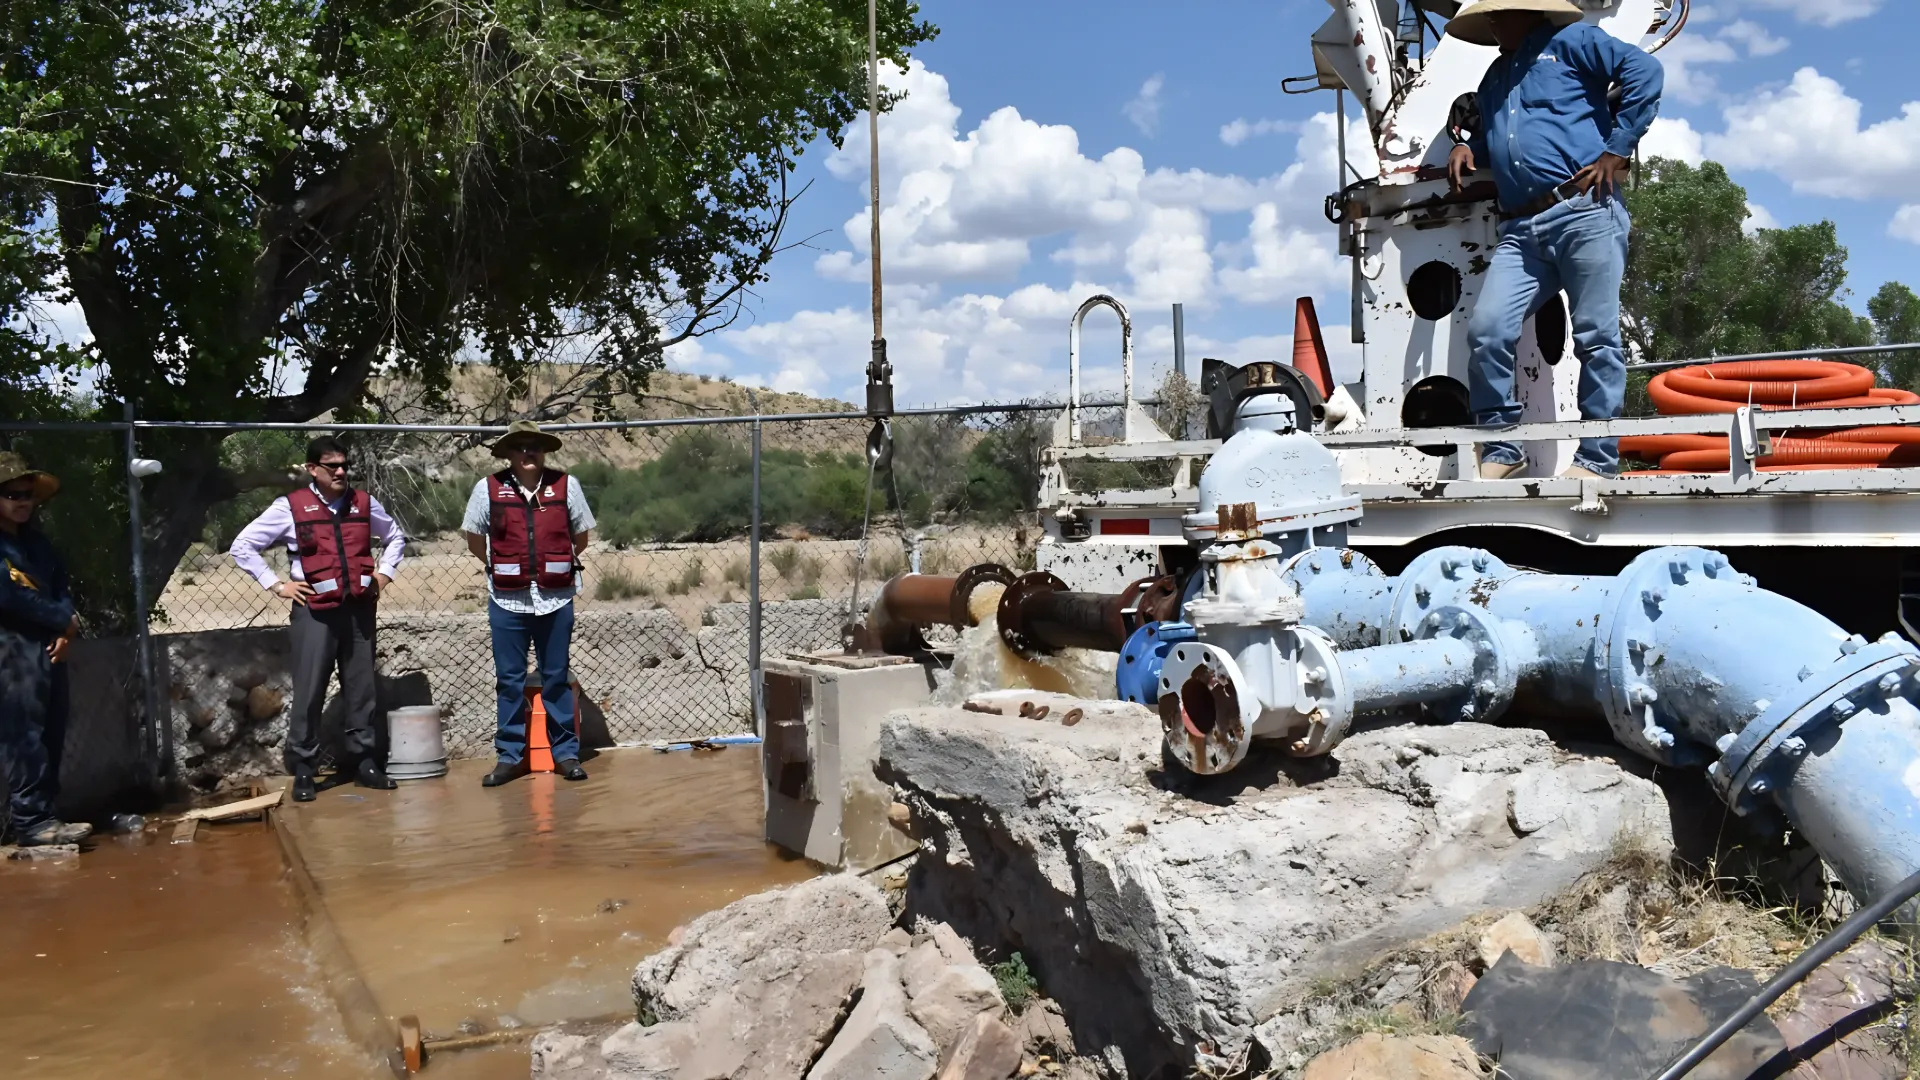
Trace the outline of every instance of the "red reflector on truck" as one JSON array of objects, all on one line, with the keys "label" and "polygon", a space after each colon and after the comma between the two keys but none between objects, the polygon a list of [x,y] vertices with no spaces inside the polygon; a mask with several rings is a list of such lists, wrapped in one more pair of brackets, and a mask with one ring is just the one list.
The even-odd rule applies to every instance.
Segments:
[{"label": "red reflector on truck", "polygon": [[1099,532],[1104,535],[1135,535],[1142,536],[1150,534],[1151,518],[1101,518],[1099,522]]}]

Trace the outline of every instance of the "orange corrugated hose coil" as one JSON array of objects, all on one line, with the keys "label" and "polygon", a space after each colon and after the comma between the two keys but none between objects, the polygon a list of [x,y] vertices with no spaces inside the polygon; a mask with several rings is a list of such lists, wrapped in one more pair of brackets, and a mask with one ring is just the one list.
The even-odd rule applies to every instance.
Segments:
[{"label": "orange corrugated hose coil", "polygon": [[[1648,393],[1661,415],[1691,415],[1732,412],[1747,405],[1774,410],[1920,404],[1920,396],[1904,390],[1874,387],[1874,372],[1857,365],[1821,360],[1768,360],[1715,363],[1663,372],[1649,381]],[[1773,452],[1759,461],[1760,471],[1920,466],[1920,428],[1872,426],[1774,438]],[[1659,468],[1622,475],[1640,476],[1727,471],[1730,463],[1726,436],[1688,434],[1624,437],[1619,441],[1622,454],[1657,464]]]}]

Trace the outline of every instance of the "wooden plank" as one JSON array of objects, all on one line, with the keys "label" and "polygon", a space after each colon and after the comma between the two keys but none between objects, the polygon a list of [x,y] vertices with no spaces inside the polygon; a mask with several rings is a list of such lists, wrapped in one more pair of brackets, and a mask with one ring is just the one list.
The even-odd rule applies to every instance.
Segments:
[{"label": "wooden plank", "polygon": [[283,791],[276,790],[265,795],[219,806],[192,810],[183,815],[183,820],[218,821],[258,813],[277,806],[283,798]]},{"label": "wooden plank", "polygon": [[195,842],[200,824],[200,819],[194,818],[184,818],[177,822],[171,837],[170,844],[186,844]]}]

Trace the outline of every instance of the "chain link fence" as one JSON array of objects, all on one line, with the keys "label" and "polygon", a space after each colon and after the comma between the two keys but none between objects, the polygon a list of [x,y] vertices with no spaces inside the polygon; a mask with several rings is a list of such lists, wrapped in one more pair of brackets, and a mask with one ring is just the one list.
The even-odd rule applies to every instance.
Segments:
[{"label": "chain link fence", "polygon": [[[835,648],[885,580],[908,569],[948,574],[985,561],[1030,570],[1042,532],[1035,506],[1043,457],[1062,410],[1046,403],[911,411],[891,419],[891,453],[874,469],[868,446],[873,422],[858,413],[742,416],[702,414],[626,423],[555,426],[566,445],[548,460],[578,478],[596,518],[593,541],[583,555],[571,660],[587,739],[600,744],[681,741],[754,730],[753,649],[768,658]],[[143,680],[130,552],[126,428],[0,431],[9,444],[63,477],[68,489],[41,514],[72,566],[86,630],[99,655],[75,666],[76,681],[113,683],[118,697],[89,704],[90,722],[70,740],[70,762],[103,759],[107,742],[125,746],[148,776],[209,790],[230,781],[279,771],[291,696],[286,603],[234,565],[233,538],[276,497],[302,483],[307,440],[329,434],[348,444],[356,483],[380,501],[407,535],[405,562],[380,599],[377,642],[381,710],[427,702],[440,707],[452,757],[490,755],[497,701],[483,564],[470,553],[460,525],[475,482],[502,465],[485,449],[494,432],[421,423],[298,427],[139,424],[135,452],[167,465],[182,433],[216,442],[222,491],[189,538],[167,550],[164,516],[178,512],[145,480],[146,621],[152,635],[152,681]],[[1086,431],[1118,426],[1118,409],[1084,409]],[[322,742],[336,738],[339,705],[330,691]],[[272,551],[268,565],[286,577],[286,552]]]}]

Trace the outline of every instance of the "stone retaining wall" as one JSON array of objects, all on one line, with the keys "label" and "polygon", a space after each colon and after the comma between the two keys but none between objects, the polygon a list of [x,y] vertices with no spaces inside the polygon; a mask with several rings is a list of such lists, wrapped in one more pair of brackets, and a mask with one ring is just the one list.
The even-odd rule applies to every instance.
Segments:
[{"label": "stone retaining wall", "polygon": [[[753,730],[748,681],[749,604],[733,603],[710,607],[699,630],[690,631],[668,611],[582,612],[576,620],[571,657],[572,672],[586,699],[582,709],[583,736],[600,743],[688,739]],[[178,776],[195,787],[211,790],[225,779],[279,773],[291,702],[289,646],[285,627],[157,636],[156,652],[169,693]],[[497,712],[490,635],[485,614],[383,617],[376,642],[381,710],[428,702],[443,708],[449,754],[456,758],[490,755]],[[837,645],[844,608],[833,600],[776,602],[763,605],[763,654],[770,657]],[[324,744],[336,747],[341,702],[330,692],[322,727]]]}]

